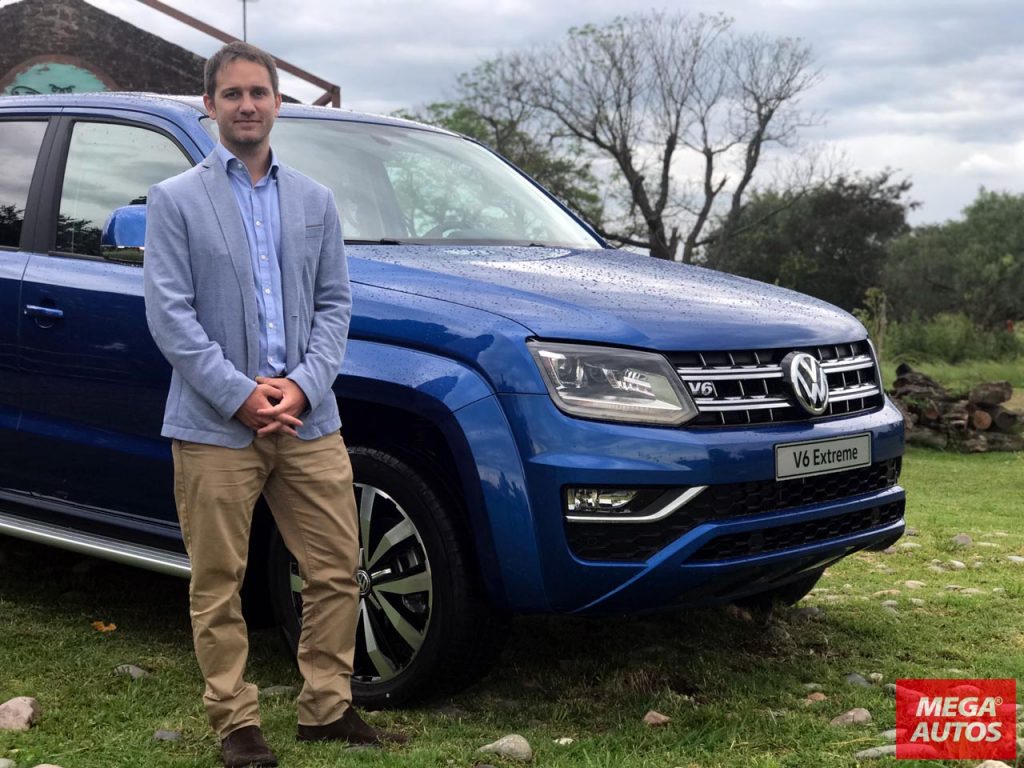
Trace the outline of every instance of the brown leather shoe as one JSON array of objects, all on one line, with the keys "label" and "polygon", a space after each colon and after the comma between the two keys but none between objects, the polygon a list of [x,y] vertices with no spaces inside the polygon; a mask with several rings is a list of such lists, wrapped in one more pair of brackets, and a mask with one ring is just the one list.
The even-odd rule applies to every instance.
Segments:
[{"label": "brown leather shoe", "polygon": [[313,726],[299,725],[297,735],[298,741],[342,741],[358,745],[372,745],[377,746],[389,743],[404,744],[410,739],[405,734],[377,729],[364,722],[354,708],[349,706],[339,719],[327,724]]},{"label": "brown leather shoe", "polygon": [[278,765],[277,757],[264,740],[260,727],[255,725],[244,727],[232,732],[221,741],[221,754],[223,763],[226,768],[273,767]]}]

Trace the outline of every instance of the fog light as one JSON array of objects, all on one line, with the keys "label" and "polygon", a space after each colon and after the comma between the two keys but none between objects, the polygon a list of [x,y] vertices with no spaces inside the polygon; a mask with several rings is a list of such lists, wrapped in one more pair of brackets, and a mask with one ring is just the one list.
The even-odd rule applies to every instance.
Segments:
[{"label": "fog light", "polygon": [[707,486],[696,486],[680,488],[632,489],[624,488],[566,487],[565,492],[565,507],[563,513],[567,522],[574,523],[647,523],[665,518],[686,504],[702,492]]},{"label": "fog light", "polygon": [[570,488],[566,490],[568,512],[584,514],[628,512],[628,506],[638,494],[637,490],[623,489],[576,488]]}]

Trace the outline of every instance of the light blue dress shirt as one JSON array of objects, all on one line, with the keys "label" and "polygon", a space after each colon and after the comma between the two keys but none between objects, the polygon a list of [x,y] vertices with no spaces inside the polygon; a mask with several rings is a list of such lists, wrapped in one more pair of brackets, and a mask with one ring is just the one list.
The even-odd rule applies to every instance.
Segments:
[{"label": "light blue dress shirt", "polygon": [[285,373],[286,350],[280,264],[279,259],[281,226],[277,176],[279,166],[275,155],[271,152],[271,165],[267,174],[254,186],[246,166],[219,142],[216,147],[217,155],[224,163],[240,212],[247,238],[253,271],[260,330],[259,339],[260,361],[258,375],[275,377]]}]

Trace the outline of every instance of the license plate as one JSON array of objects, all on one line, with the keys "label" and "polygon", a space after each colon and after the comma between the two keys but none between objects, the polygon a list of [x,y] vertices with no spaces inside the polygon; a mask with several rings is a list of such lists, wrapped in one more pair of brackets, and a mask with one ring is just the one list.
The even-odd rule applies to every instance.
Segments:
[{"label": "license plate", "polygon": [[831,473],[871,465],[871,434],[866,433],[851,436],[793,443],[775,445],[776,471],[776,479],[781,480]]}]

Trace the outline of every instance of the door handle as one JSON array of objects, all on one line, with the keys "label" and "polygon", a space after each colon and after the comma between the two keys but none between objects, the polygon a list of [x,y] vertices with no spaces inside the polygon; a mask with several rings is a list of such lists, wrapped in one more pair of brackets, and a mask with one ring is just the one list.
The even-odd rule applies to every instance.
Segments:
[{"label": "door handle", "polygon": [[52,319],[59,319],[63,318],[63,312],[60,308],[35,305],[25,305],[24,313],[28,316],[38,317]]}]

